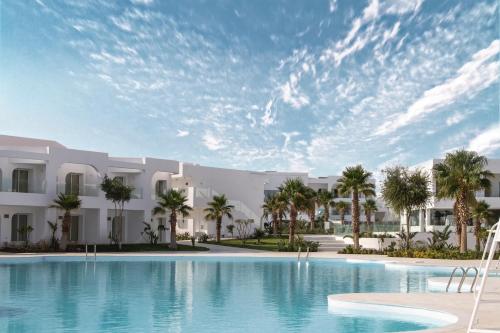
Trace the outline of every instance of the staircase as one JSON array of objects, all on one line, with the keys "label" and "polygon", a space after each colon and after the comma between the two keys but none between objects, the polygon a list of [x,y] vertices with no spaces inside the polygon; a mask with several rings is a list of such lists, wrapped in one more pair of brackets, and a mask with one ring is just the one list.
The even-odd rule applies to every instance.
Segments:
[{"label": "staircase", "polygon": [[304,235],[304,240],[318,242],[320,243],[319,252],[337,252],[345,248],[346,244],[342,240],[338,240],[332,235]]}]

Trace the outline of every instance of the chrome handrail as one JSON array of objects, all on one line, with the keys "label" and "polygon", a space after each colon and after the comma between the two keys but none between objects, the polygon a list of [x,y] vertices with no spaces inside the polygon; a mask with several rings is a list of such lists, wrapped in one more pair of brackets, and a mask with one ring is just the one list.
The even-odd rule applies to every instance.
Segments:
[{"label": "chrome handrail", "polygon": [[308,260],[310,252],[310,248],[308,247],[307,246],[306,260],[307,263],[308,261]]},{"label": "chrome handrail", "polygon": [[467,276],[468,271],[472,269],[473,270],[475,271],[474,278],[471,285],[470,290],[471,294],[473,291],[473,290],[477,277],[479,273],[478,269],[475,267],[471,266],[466,269],[457,289],[458,293],[462,292],[461,291],[462,286]]},{"label": "chrome handrail", "polygon": [[301,247],[299,247],[298,252],[298,257],[297,258],[298,262],[300,262],[301,252]]},{"label": "chrome handrail", "polygon": [[462,278],[465,274],[465,269],[462,267],[458,267],[458,266],[454,268],[451,274],[446,288],[446,292],[448,292],[449,288],[454,277],[455,272],[459,269],[462,271]]},{"label": "chrome handrail", "polygon": [[96,261],[97,248],[97,244],[94,244],[94,258]]}]

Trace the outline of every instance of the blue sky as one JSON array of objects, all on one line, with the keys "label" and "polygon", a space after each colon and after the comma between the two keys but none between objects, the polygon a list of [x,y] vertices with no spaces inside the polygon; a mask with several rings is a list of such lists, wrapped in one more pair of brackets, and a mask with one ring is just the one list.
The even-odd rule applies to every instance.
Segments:
[{"label": "blue sky", "polygon": [[366,1],[280,1],[276,0],[178,1],[138,0],[112,2],[105,0],[27,1],[3,0],[1,4],[0,77],[0,133],[57,140],[72,148],[102,151],[121,156],[149,156],[182,160],[213,166],[263,170],[308,171],[315,175],[337,174],[347,165],[361,163],[374,172],[394,163],[412,165],[460,147],[476,150],[490,157],[500,157],[499,88],[500,54],[498,1],[438,1],[434,0]]}]

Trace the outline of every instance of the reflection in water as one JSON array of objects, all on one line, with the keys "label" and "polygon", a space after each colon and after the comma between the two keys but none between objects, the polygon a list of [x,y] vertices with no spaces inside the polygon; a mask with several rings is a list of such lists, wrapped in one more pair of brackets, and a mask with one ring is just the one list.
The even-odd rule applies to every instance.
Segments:
[{"label": "reflection in water", "polygon": [[149,261],[127,261],[67,262],[51,261],[32,264],[0,264],[0,332],[44,332],[67,331],[96,332],[212,332],[297,332],[312,331],[361,332],[392,331],[424,328],[418,325],[378,319],[339,317],[328,313],[327,295],[336,293],[422,291],[425,287],[425,279],[432,272],[416,271],[386,271],[383,265],[369,264],[350,264],[340,261],[313,261],[299,265],[295,260],[241,259],[232,258],[220,259],[172,259],[165,258]]}]

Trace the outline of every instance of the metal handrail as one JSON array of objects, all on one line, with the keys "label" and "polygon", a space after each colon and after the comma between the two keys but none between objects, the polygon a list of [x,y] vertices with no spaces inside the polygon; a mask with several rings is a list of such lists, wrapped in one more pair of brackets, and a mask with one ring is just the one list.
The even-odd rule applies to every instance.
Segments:
[{"label": "metal handrail", "polygon": [[299,247],[298,252],[298,254],[297,261],[300,262],[301,252],[301,247]]},{"label": "metal handrail", "polygon": [[446,292],[448,292],[449,288],[454,277],[455,272],[459,269],[462,271],[462,278],[465,274],[465,269],[462,267],[457,266],[457,267],[454,268],[451,274],[446,288]]},{"label": "metal handrail", "polygon": [[97,248],[97,244],[94,244],[94,258],[96,261]]},{"label": "metal handrail", "polygon": [[471,294],[473,291],[473,290],[477,277],[479,273],[478,269],[475,267],[471,266],[466,269],[464,275],[463,275],[458,287],[458,293],[462,292],[461,291],[462,286],[467,276],[468,271],[472,269],[473,270],[475,271],[474,278],[471,285],[470,290]]},{"label": "metal handrail", "polygon": [[310,248],[308,247],[307,246],[306,260],[307,263],[308,261],[308,260],[310,252]]},{"label": "metal handrail", "polygon": [[85,243],[85,256],[87,259],[88,255],[88,243]]}]

